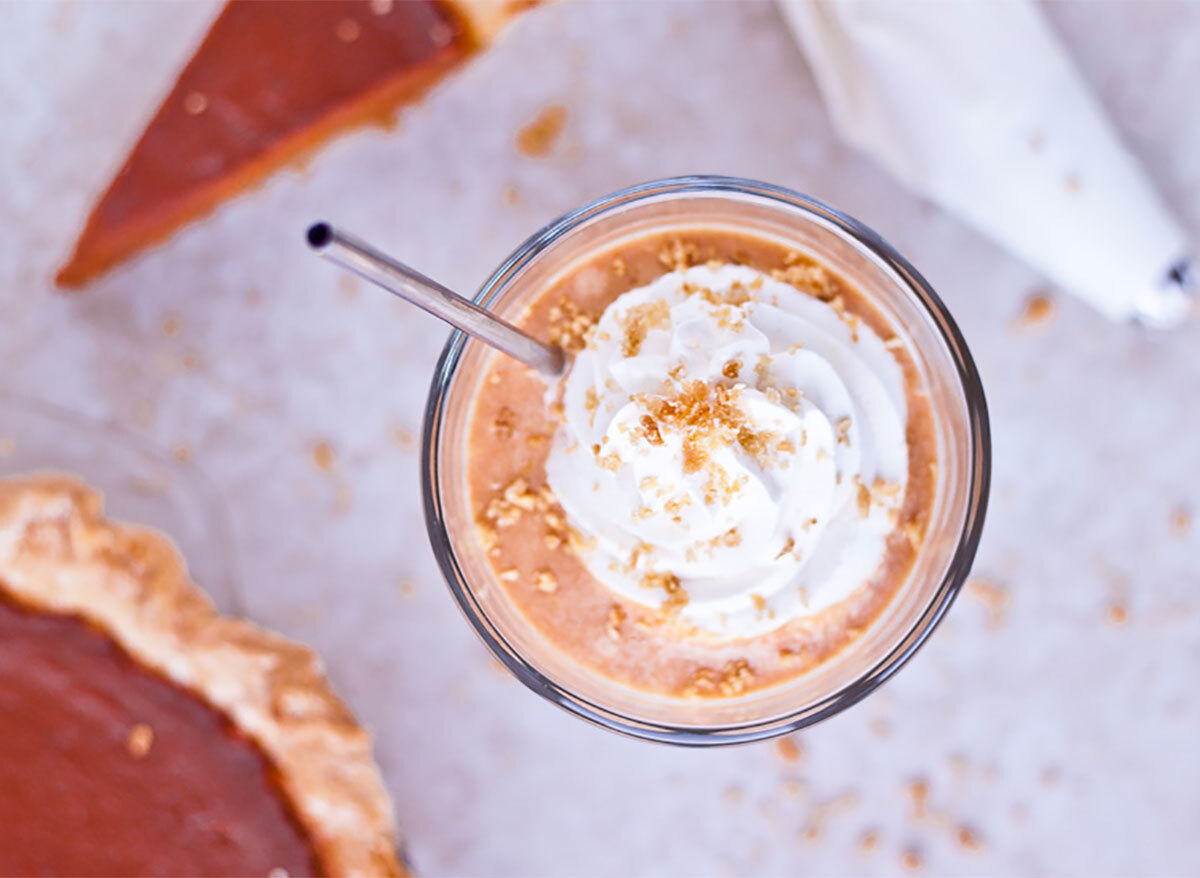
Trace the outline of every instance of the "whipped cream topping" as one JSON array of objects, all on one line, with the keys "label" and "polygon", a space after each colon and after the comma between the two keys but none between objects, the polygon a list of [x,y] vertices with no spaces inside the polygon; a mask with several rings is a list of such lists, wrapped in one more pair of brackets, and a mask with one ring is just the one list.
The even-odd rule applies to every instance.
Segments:
[{"label": "whipped cream topping", "polygon": [[674,271],[620,296],[602,313],[587,347],[577,355],[563,386],[563,418],[546,463],[549,485],[586,544],[580,555],[591,573],[614,592],[651,607],[664,607],[698,628],[723,638],[753,635],[822,611],[867,584],[880,564],[903,496],[908,460],[904,377],[886,342],[842,307],[841,297],[826,302],[747,266],[705,265]]}]

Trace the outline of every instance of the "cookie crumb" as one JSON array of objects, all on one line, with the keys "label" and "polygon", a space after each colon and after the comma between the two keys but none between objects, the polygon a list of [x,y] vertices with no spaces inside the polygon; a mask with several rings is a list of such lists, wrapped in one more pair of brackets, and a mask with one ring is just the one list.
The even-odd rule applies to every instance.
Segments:
[{"label": "cookie crumb", "polygon": [[1009,602],[1009,594],[1007,589],[980,578],[968,580],[966,587],[967,593],[979,600],[985,606],[987,613],[987,623],[989,628],[998,628],[1003,624]]},{"label": "cookie crumb", "polygon": [[971,827],[966,825],[962,825],[958,828],[956,836],[959,845],[966,850],[975,852],[981,850],[983,846],[982,841],[977,831]]},{"label": "cookie crumb", "polygon": [[910,845],[903,850],[901,857],[901,863],[904,868],[909,871],[914,871],[918,870],[923,866],[924,862],[923,856],[920,850],[915,846]]},{"label": "cookie crumb", "polygon": [[910,781],[907,785],[907,789],[910,799],[913,818],[919,820],[926,816],[929,788],[928,783],[924,778],[917,778]]},{"label": "cookie crumb", "polygon": [[330,472],[334,467],[334,453],[329,443],[323,440],[318,442],[313,446],[312,453],[312,460],[317,469],[323,472]]},{"label": "cookie crumb", "polygon": [[1174,536],[1181,537],[1187,534],[1190,529],[1192,521],[1190,509],[1183,505],[1176,507],[1171,516],[1171,531]]},{"label": "cookie crumb", "polygon": [[552,593],[556,591],[558,585],[557,580],[549,570],[538,571],[535,577],[534,586],[539,592],[546,593]]},{"label": "cookie crumb", "polygon": [[861,853],[866,854],[873,852],[877,848],[879,841],[879,836],[877,831],[873,829],[867,829],[859,837],[857,845],[858,849]]},{"label": "cookie crumb", "polygon": [[621,637],[621,625],[625,618],[624,610],[618,605],[615,604],[610,607],[607,618],[605,629],[608,637],[615,642],[620,641]]},{"label": "cookie crumb", "polygon": [[803,749],[793,737],[784,737],[777,739],[776,748],[779,755],[786,763],[796,763],[800,761],[803,756]]},{"label": "cookie crumb", "polygon": [[535,158],[544,157],[550,153],[565,127],[568,114],[566,107],[560,104],[551,104],[543,109],[533,120],[519,131],[516,138],[518,149],[526,156]]},{"label": "cookie crumb", "polygon": [[1026,298],[1021,311],[1013,323],[1016,329],[1027,329],[1044,324],[1053,318],[1055,311],[1054,301],[1047,292],[1035,292]]}]

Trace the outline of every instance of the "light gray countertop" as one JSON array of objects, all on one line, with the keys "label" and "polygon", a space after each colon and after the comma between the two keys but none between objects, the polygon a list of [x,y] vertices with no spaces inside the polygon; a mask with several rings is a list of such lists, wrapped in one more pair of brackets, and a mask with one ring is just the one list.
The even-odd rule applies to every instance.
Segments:
[{"label": "light gray countertop", "polygon": [[[1159,335],[1108,323],[1083,305],[1057,296],[1052,320],[1022,330],[1013,324],[1040,279],[1022,265],[896,184],[834,138],[803,57],[768,2],[562,2],[529,13],[499,46],[402,116],[394,131],[365,130],[339,140],[298,171],[284,172],[78,296],[55,293],[48,282],[87,210],[212,16],[211,4],[41,2],[0,4],[0,388],[120,424],[208,475],[231,521],[244,610],[253,618],[318,647],[341,691],[372,733],[415,865],[426,874],[868,874],[901,872],[910,849],[928,874],[1179,874],[1200,872],[1200,525],[1173,526],[1176,509],[1200,510],[1200,327]],[[412,308],[343,278],[303,250],[301,231],[315,217],[340,222],[448,283],[470,291],[528,234],[571,206],[633,182],[686,172],[734,173],[785,184],[834,203],[879,230],[924,272],[955,313],[984,375],[994,430],[994,492],[975,573],[996,590],[990,603],[968,590],[914,662],[866,703],[797,736],[798,760],[773,743],[708,753],[623,740],[564,715],[500,671],[451,603],[428,548],[418,498],[417,434],[427,385],[446,330]],[[1200,239],[1200,4],[1158,2],[1057,5],[1047,11],[1120,128],[1196,241]],[[526,158],[514,146],[514,133],[551,103],[568,108],[567,127],[547,158]],[[334,456],[330,472],[314,465],[313,448],[327,441]],[[912,780],[929,787],[924,817],[912,808]]]}]

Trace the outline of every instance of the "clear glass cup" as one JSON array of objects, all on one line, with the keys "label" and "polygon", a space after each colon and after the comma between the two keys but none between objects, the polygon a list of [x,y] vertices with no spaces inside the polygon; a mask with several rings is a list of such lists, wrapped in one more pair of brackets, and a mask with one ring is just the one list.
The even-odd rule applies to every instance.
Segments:
[{"label": "clear glass cup", "polygon": [[699,176],[668,179],[635,186],[597,200],[549,224],[519,247],[484,284],[474,301],[512,318],[554,278],[591,253],[628,237],[691,226],[749,232],[773,238],[828,265],[869,296],[908,346],[931,401],[938,444],[939,475],[925,540],[905,583],[867,630],[840,653],[791,681],[731,698],[685,699],[647,693],[616,683],[573,661],[534,629],[508,599],[473,536],[474,518],[467,496],[465,441],[472,400],[492,351],[457,331],[449,339],[434,376],[424,424],[422,481],[427,525],[434,552],[455,600],[486,645],[529,688],[576,715],[611,730],[656,741],[690,745],[736,744],[790,732],[828,717],[856,703],[894,674],[927,638],[952,603],[968,573],[980,536],[988,495],[990,452],[988,417],[980,379],[962,336],[939,298],[916,270],[872,230],[823,203],[780,187],[738,178]]}]

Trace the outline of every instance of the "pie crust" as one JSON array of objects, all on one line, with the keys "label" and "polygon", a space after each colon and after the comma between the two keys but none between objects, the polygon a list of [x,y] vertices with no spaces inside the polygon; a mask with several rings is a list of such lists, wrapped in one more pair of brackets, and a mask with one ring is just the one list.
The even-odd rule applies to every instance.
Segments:
[{"label": "pie crust", "polygon": [[41,474],[0,482],[0,588],[33,610],[81,616],[104,632],[138,662],[215,707],[262,749],[277,771],[282,794],[291,802],[323,869],[331,875],[408,875],[398,858],[391,805],[372,755],[370,738],[332,691],[314,651],[244,621],[218,614],[205,594],[189,581],[181,558],[165,536],[103,519],[101,495],[76,479],[57,474]]}]

